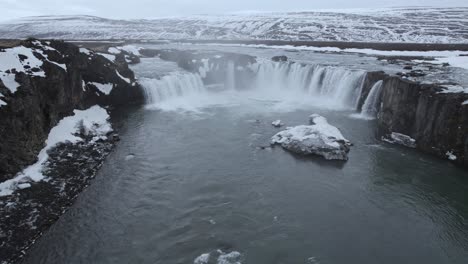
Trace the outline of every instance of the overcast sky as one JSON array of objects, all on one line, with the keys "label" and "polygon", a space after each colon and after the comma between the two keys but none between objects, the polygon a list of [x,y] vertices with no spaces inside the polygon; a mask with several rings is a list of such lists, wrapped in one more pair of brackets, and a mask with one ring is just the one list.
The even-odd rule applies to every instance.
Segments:
[{"label": "overcast sky", "polygon": [[4,20],[27,16],[46,15],[63,15],[82,14],[99,16],[111,18],[151,18],[163,16],[180,16],[178,15],[225,13],[247,11],[291,11],[321,9],[377,7],[406,6],[468,6],[468,0],[132,0],[128,1],[108,0],[0,0],[0,20]]}]

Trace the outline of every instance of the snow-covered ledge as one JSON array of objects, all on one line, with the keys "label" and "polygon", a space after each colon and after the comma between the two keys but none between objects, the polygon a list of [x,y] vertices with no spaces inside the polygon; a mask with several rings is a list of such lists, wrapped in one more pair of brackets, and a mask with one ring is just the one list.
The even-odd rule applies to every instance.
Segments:
[{"label": "snow-covered ledge", "polygon": [[108,120],[109,119],[109,115],[105,109],[99,106],[94,106],[86,110],[75,110],[73,116],[66,117],[59,122],[50,132],[46,141],[46,145],[39,153],[37,162],[23,170],[14,178],[1,183],[0,184],[0,196],[5,196],[13,194],[17,190],[31,187],[31,183],[41,181],[46,178],[42,172],[49,157],[48,152],[50,150],[59,144],[67,142],[72,143],[76,143],[83,140],[82,136],[94,136],[93,140],[105,139],[108,134],[113,131],[112,127]]}]

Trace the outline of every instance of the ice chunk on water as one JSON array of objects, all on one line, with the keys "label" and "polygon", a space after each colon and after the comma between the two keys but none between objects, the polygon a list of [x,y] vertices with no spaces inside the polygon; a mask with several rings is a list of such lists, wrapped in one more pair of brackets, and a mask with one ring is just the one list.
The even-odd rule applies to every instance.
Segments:
[{"label": "ice chunk on water", "polygon": [[347,153],[349,152],[351,144],[348,140],[344,138],[339,129],[329,124],[326,118],[316,114],[315,114],[310,117],[311,125],[303,125],[294,127],[290,127],[283,131],[278,133],[272,137],[271,143],[280,145],[284,148],[295,153],[305,155],[309,155],[311,154],[323,156],[326,160],[347,160],[348,158]]}]

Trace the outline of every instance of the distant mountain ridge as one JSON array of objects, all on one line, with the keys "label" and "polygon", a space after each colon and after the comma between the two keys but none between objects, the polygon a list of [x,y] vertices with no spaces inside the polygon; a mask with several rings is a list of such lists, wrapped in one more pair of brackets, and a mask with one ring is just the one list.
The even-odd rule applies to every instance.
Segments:
[{"label": "distant mountain ridge", "polygon": [[324,11],[311,11],[280,13],[265,13],[214,15],[203,15],[183,17],[174,17],[150,19],[134,19],[130,20],[102,18],[91,16],[49,16],[29,17],[0,23],[0,38],[14,39],[31,37],[67,39],[94,40],[99,39],[135,39],[152,40],[165,39],[172,40],[183,39],[206,40],[248,40],[333,41],[378,42],[433,43],[468,43],[468,7],[459,8],[405,8],[367,9]]}]

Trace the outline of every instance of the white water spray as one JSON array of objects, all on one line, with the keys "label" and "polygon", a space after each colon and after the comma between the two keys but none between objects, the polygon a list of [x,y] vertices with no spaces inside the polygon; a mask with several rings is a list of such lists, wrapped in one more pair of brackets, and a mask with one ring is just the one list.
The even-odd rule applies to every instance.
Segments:
[{"label": "white water spray", "polygon": [[160,79],[156,79],[144,78],[140,79],[140,83],[144,88],[147,104],[157,104],[164,101],[177,98],[194,95],[202,93],[206,93],[206,89],[204,85],[200,75],[196,74],[188,73],[180,73],[176,72],[165,76]]},{"label": "white water spray", "polygon": [[297,63],[283,63],[267,62],[258,65],[255,81],[252,88],[255,89],[260,89],[267,94],[271,93],[275,93],[282,96],[294,96],[298,98],[309,97],[325,101],[331,106],[338,108],[346,108],[355,109],[359,98],[365,75],[365,71],[353,70],[349,70],[344,68],[336,67],[313,65],[305,65]]}]

